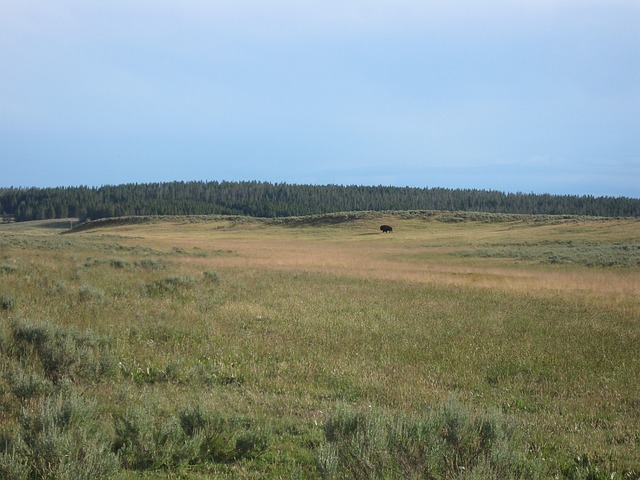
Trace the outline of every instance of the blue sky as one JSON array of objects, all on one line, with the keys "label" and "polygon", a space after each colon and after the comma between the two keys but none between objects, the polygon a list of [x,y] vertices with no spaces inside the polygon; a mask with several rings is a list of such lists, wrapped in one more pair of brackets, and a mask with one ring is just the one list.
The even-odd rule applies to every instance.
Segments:
[{"label": "blue sky", "polygon": [[75,1],[0,0],[0,187],[92,185],[186,180],[260,180],[291,183],[379,185],[492,189],[500,191],[640,197],[640,3],[636,0],[491,0],[484,1],[372,0],[315,1],[199,0]]}]

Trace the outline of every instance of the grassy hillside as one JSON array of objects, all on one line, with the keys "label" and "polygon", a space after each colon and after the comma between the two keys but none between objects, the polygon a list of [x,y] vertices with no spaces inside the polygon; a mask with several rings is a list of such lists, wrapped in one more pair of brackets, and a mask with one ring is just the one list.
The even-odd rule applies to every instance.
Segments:
[{"label": "grassy hillside", "polygon": [[[637,478],[640,467],[640,221],[627,219],[422,212],[354,213],[262,220],[241,217],[163,217],[95,222],[60,236],[63,230],[27,224],[0,226],[0,370],[0,472],[7,478],[58,478],[75,474],[124,478],[283,478],[462,478]],[[395,232],[383,235],[377,227],[391,224]]]}]

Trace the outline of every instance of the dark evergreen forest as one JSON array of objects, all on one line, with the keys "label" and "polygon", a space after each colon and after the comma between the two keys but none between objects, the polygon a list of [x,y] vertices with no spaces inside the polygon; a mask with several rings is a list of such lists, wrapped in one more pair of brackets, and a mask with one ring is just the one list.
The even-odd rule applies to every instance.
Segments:
[{"label": "dark evergreen forest", "polygon": [[241,182],[193,181],[90,187],[22,188],[0,188],[0,211],[5,221],[11,220],[20,221],[79,217],[81,221],[120,216],[225,214],[264,217],[298,216],[351,211],[415,210],[470,211],[527,214],[550,214],[640,217],[640,199],[624,197],[607,197],[514,193],[469,189],[425,188],[374,186],[308,185],[249,181]]}]

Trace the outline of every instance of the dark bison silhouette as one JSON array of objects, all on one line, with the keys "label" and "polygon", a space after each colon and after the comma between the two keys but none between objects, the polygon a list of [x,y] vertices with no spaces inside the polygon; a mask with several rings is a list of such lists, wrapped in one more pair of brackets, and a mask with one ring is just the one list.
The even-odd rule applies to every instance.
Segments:
[{"label": "dark bison silhouette", "polygon": [[380,230],[384,233],[392,232],[393,230],[393,228],[391,226],[387,225],[381,225],[380,228]]}]

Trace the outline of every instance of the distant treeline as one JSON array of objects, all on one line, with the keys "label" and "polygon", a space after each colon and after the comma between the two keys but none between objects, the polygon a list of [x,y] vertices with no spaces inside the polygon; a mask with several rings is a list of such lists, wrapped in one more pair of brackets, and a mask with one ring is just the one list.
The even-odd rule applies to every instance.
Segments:
[{"label": "distant treeline", "polygon": [[225,214],[264,217],[298,216],[350,211],[421,210],[469,211],[527,214],[551,214],[640,217],[640,199],[624,197],[607,197],[514,193],[469,189],[425,188],[374,186],[304,185],[250,181],[244,182],[199,182],[172,182],[93,187],[23,188],[0,188],[0,212],[5,220],[12,219],[19,221],[79,217],[81,221],[120,216]]}]

